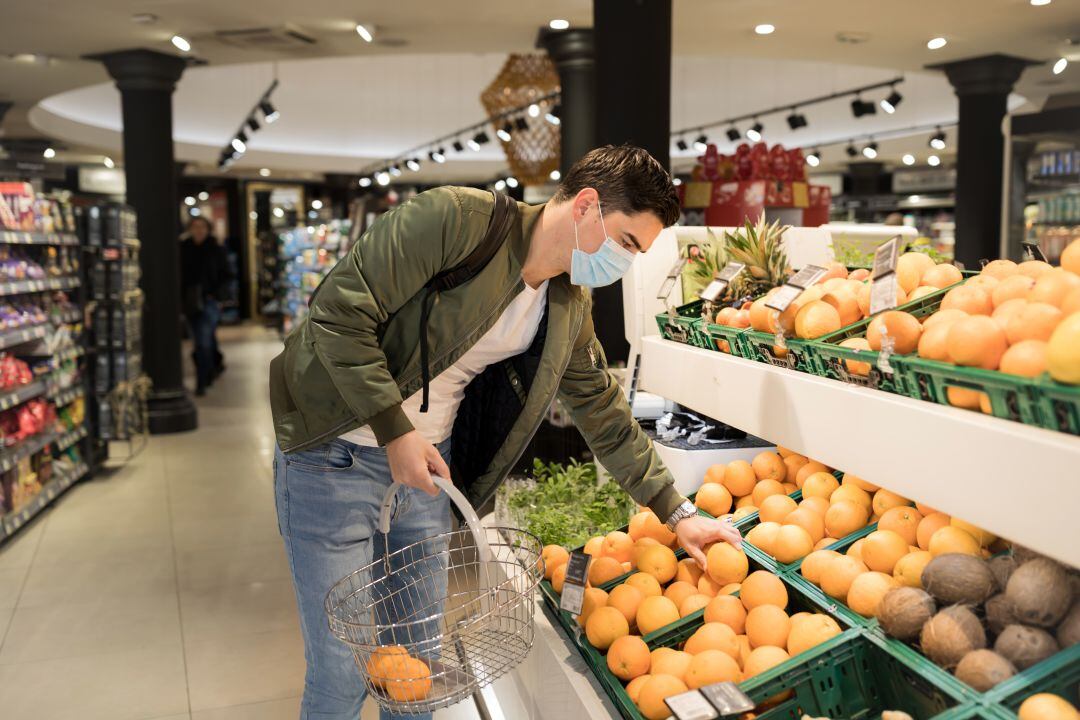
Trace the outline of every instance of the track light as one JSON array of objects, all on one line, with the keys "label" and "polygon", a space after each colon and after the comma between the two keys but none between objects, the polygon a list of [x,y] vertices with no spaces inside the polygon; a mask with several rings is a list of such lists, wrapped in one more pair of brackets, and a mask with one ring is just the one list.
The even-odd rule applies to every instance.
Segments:
[{"label": "track light", "polygon": [[524,116],[520,116],[514,120],[514,126],[517,131],[527,131],[529,127],[528,123]]},{"label": "track light", "polygon": [[901,159],[904,165],[908,166],[915,165],[916,159],[911,153],[905,153]]},{"label": "track light", "polygon": [[791,114],[786,119],[790,129],[792,130],[796,130],[803,127],[806,127],[808,123],[806,119],[805,115],[799,113],[793,108]]},{"label": "track light", "polygon": [[561,124],[561,105],[556,105],[552,110],[545,114],[546,121],[553,125],[558,126]]},{"label": "track light", "polygon": [[263,99],[259,104],[260,109],[263,113],[265,121],[270,125],[280,117],[280,113],[275,108],[268,99]]},{"label": "track light", "polygon": [[935,134],[931,136],[928,144],[933,149],[938,150],[942,150],[946,148],[946,135],[939,127]]},{"label": "track light", "polygon": [[399,177],[402,173],[401,169],[395,164],[389,167],[389,172],[391,176],[395,177]]},{"label": "track light", "polygon": [[505,189],[506,185],[506,181],[500,179],[495,182],[494,186],[497,191],[501,191]]},{"label": "track light", "polygon": [[880,107],[888,114],[893,114],[903,98],[901,94],[893,87],[890,94],[879,102]]},{"label": "track light", "polygon": [[455,140],[452,145],[454,151],[459,153],[464,151],[464,146],[460,140]]},{"label": "track light", "polygon": [[407,168],[412,171],[415,172],[419,171],[420,167],[420,161],[416,158],[410,158],[405,163]]},{"label": "track light", "polygon": [[846,147],[845,151],[848,156],[853,158],[858,155],[858,151],[855,147],[853,143],[849,142],[848,146]]},{"label": "track light", "polygon": [[746,137],[753,142],[759,142],[762,137],[763,126],[761,122],[755,120],[755,124],[746,130]]},{"label": "track light", "polygon": [[115,167],[114,161],[110,157],[106,156],[103,159],[103,165],[107,168],[111,169]]},{"label": "track light", "polygon": [[506,178],[506,185],[511,188],[517,188],[519,184],[518,180],[514,176],[510,176]]},{"label": "track light", "polygon": [[540,113],[540,107],[537,103],[533,103],[529,105],[527,111],[529,116],[534,118],[539,117]]},{"label": "track light", "polygon": [[815,149],[807,155],[805,159],[807,164],[812,167],[817,167],[820,163],[820,150]]},{"label": "track light", "polygon": [[372,184],[372,178],[368,176],[365,176],[360,178],[358,182],[360,187],[370,187]]},{"label": "track light", "polygon": [[173,35],[171,39],[171,43],[182,52],[188,52],[192,49],[189,41],[183,37],[178,35]]},{"label": "track light", "polygon": [[852,112],[855,118],[859,118],[868,115],[876,114],[876,105],[871,102],[865,101],[860,97],[856,97],[851,103]]},{"label": "track light", "polygon": [[437,163],[444,163],[446,159],[445,157],[444,148],[440,148],[433,150],[429,153],[429,158],[433,161]]},{"label": "track light", "polygon": [[388,172],[384,171],[380,171],[380,172],[376,174],[376,180],[380,186],[384,186],[388,185],[390,181],[390,176]]},{"label": "track light", "polygon": [[511,123],[507,121],[503,126],[496,131],[497,136],[504,142],[510,142],[512,138],[511,134],[513,129]]},{"label": "track light", "polygon": [[684,151],[688,150],[688,145],[685,139],[680,137],[676,142],[676,146],[679,151]]},{"label": "track light", "polygon": [[251,132],[257,132],[261,127],[254,115],[248,117],[246,123],[248,127]]},{"label": "track light", "polygon": [[941,161],[939,156],[933,154],[928,156],[927,161],[928,165],[935,167],[940,165]]},{"label": "track light", "polygon": [[708,137],[703,133],[697,137],[694,142],[694,147],[696,151],[701,152],[705,152],[707,149]]},{"label": "track light", "polygon": [[553,181],[559,181],[561,178],[561,172],[558,170],[552,170],[549,174],[549,178]]},{"label": "track light", "polygon": [[470,147],[475,151],[480,150],[479,146],[483,145],[489,142],[490,138],[484,130],[481,130],[475,135],[470,143]]},{"label": "track light", "polygon": [[246,144],[243,139],[239,136],[236,137],[231,140],[231,146],[235,151],[237,153],[242,153],[246,152]]},{"label": "track light", "polygon": [[1062,73],[1067,67],[1068,63],[1068,59],[1064,57],[1060,57],[1055,63],[1052,68],[1053,75],[1058,75]]},{"label": "track light", "polygon": [[373,40],[373,28],[362,24],[357,24],[354,29],[360,37],[366,42],[371,43]]},{"label": "track light", "polygon": [[726,135],[729,141],[736,142],[740,140],[741,134],[739,130],[733,125],[726,131]]},{"label": "track light", "polygon": [[862,149],[862,153],[866,158],[871,159],[875,159],[878,154],[878,146],[876,142],[872,141]]}]

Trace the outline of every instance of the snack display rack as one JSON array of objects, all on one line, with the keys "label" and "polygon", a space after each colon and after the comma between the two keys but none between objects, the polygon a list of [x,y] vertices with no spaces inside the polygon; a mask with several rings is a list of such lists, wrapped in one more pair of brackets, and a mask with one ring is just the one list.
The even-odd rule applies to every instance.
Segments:
[{"label": "snack display rack", "polygon": [[0,432],[4,441],[0,453],[0,542],[14,534],[69,487],[88,474],[87,447],[84,326],[85,317],[76,208],[65,200],[37,195],[25,183],[0,183],[0,412]]},{"label": "snack display rack", "polygon": [[95,457],[101,460],[107,456],[109,441],[127,442],[132,455],[141,449],[147,441],[146,400],[149,388],[142,371],[142,343],[141,339],[143,294],[139,287],[140,274],[137,218],[133,209],[122,204],[108,203],[87,208],[84,229],[88,271],[89,293],[93,301],[91,316],[92,344],[95,353],[91,382],[94,398],[94,437]]},{"label": "snack display rack", "polygon": [[328,223],[304,227],[297,227],[280,234],[280,285],[281,331],[286,335],[306,313],[311,294],[329,271],[348,248],[352,222],[348,220],[333,220]]}]

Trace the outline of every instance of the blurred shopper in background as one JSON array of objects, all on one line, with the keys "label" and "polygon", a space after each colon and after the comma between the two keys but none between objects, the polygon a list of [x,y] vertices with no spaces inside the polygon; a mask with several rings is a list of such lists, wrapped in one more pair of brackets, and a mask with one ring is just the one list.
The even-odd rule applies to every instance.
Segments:
[{"label": "blurred shopper in background", "polygon": [[209,221],[201,217],[195,217],[190,220],[186,233],[181,242],[181,272],[182,306],[185,317],[190,326],[195,346],[193,354],[197,378],[196,395],[202,396],[216,377],[224,371],[224,358],[219,349],[216,338],[216,331],[221,315],[221,304],[229,278],[229,271],[225,249],[212,234]]}]

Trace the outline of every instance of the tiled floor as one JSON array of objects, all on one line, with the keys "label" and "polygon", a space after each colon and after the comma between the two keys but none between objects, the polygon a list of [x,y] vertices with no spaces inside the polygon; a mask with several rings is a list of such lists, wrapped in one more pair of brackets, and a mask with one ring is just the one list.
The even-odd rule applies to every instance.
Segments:
[{"label": "tiled floor", "polygon": [[[267,363],[281,348],[276,334],[253,327],[222,331],[229,371],[199,402],[199,429],[192,433],[155,437],[141,454],[119,469],[77,486],[13,540],[0,547],[0,716],[7,720],[288,720],[297,719],[304,667],[295,601],[274,514],[271,469],[273,439],[266,388]],[[436,715],[441,720],[474,717],[468,703]],[[377,709],[369,701],[361,720],[377,718]]]}]

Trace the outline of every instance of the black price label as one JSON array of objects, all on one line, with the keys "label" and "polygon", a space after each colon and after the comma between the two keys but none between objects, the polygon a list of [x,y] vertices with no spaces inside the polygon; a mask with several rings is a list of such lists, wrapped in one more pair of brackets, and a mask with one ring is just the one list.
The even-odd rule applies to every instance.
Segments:
[{"label": "black price label", "polygon": [[825,268],[814,265],[807,265],[796,273],[786,281],[785,285],[791,285],[802,289],[806,289],[812,285],[823,275],[828,271]]},{"label": "black price label", "polygon": [[734,682],[723,682],[702,687],[700,691],[708,700],[722,717],[733,716],[754,710],[755,705],[749,696],[745,693]]},{"label": "black price label", "polygon": [[666,300],[680,275],[688,260],[687,258],[679,258],[669,271],[662,284],[657,294],[657,299]]},{"label": "black price label", "polygon": [[567,564],[567,570],[560,600],[560,609],[567,611],[576,616],[581,613],[588,570],[591,559],[591,556],[579,551],[572,551]]},{"label": "black price label", "polygon": [[803,289],[794,285],[786,284],[777,291],[773,293],[765,303],[766,307],[782,312],[803,292]]},{"label": "black price label", "polygon": [[712,282],[704,289],[699,293],[699,297],[708,302],[715,302],[720,299],[730,284],[742,271],[745,267],[744,263],[730,262],[714,277]]},{"label": "black price label", "polygon": [[899,244],[902,236],[898,235],[892,238],[878,247],[875,252],[872,276],[875,280],[888,274],[895,272],[899,255]]},{"label": "black price label", "polygon": [[686,693],[670,696],[665,699],[665,703],[674,716],[676,720],[716,720],[720,717],[715,709],[697,689]]},{"label": "black price label", "polygon": [[1024,240],[1022,244],[1025,260],[1035,260],[1044,262],[1048,261],[1038,242],[1030,240]]}]

